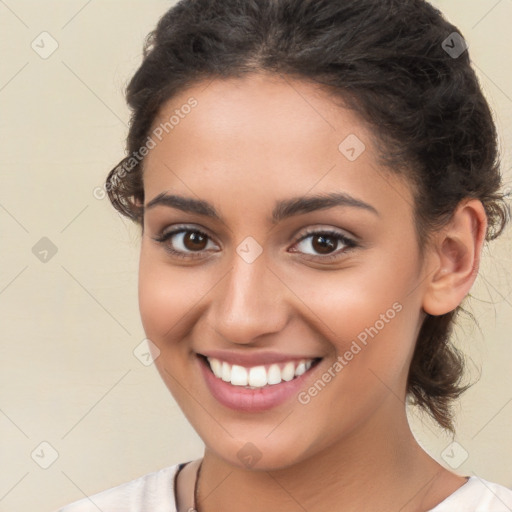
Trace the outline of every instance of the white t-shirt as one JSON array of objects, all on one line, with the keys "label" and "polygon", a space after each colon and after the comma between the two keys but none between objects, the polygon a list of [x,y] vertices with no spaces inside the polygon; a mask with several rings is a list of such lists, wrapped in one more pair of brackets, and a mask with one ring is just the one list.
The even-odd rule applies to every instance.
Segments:
[{"label": "white t-shirt", "polygon": [[[55,512],[176,512],[175,495],[175,477],[180,465],[177,464],[143,476],[115,487],[75,502],[62,508]],[[498,484],[489,482],[473,475],[467,482],[441,503],[427,512],[512,512],[512,490]]]}]

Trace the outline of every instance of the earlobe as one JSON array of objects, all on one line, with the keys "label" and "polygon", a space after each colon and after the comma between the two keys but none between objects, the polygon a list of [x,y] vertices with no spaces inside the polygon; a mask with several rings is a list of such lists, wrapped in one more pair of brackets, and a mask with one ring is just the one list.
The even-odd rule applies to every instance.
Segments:
[{"label": "earlobe", "polygon": [[432,241],[429,249],[430,253],[427,282],[422,306],[426,313],[436,316],[450,312],[458,306],[469,292],[477,276],[481,254],[487,227],[487,217],[481,200],[471,199],[460,203],[448,224],[432,237]]}]

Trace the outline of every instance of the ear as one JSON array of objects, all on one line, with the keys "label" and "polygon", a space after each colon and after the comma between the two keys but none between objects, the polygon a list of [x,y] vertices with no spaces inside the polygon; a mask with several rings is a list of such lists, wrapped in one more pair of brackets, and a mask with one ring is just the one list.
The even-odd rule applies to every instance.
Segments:
[{"label": "ear", "polygon": [[428,274],[425,292],[423,299],[423,308],[426,313],[436,316],[450,312],[458,306],[469,292],[477,276],[481,253],[487,229],[487,218],[485,210],[480,200],[476,199],[468,199],[460,203],[449,223],[433,236],[430,244],[427,270]]}]

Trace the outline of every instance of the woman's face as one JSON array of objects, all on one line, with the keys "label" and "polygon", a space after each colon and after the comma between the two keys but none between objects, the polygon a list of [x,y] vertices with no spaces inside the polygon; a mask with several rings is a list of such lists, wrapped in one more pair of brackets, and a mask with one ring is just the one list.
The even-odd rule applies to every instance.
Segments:
[{"label": "woman's face", "polygon": [[425,273],[421,263],[414,227],[412,191],[406,183],[380,166],[368,131],[355,113],[335,106],[328,96],[309,83],[256,74],[242,79],[218,80],[193,86],[167,103],[155,122],[144,174],[145,210],[139,279],[140,312],[146,335],[158,349],[155,363],[165,383],[208,449],[234,465],[267,469],[284,467],[324,451],[357,445],[402,424],[407,374],[421,320]]}]

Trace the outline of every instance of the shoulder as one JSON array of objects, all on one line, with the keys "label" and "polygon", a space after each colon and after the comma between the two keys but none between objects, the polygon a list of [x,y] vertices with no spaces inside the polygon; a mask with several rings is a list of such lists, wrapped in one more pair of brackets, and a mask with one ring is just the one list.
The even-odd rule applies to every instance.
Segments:
[{"label": "shoulder", "polygon": [[96,512],[100,510],[104,512],[126,512],[130,510],[150,510],[154,512],[175,512],[175,499],[174,478],[180,465],[177,464],[145,475],[133,480],[82,499],[63,507],[55,512]]},{"label": "shoulder", "polygon": [[512,509],[512,490],[502,485],[485,480],[476,476],[472,476],[465,485],[464,485],[429,512],[453,512],[453,510],[463,510],[467,512],[510,512]]}]

